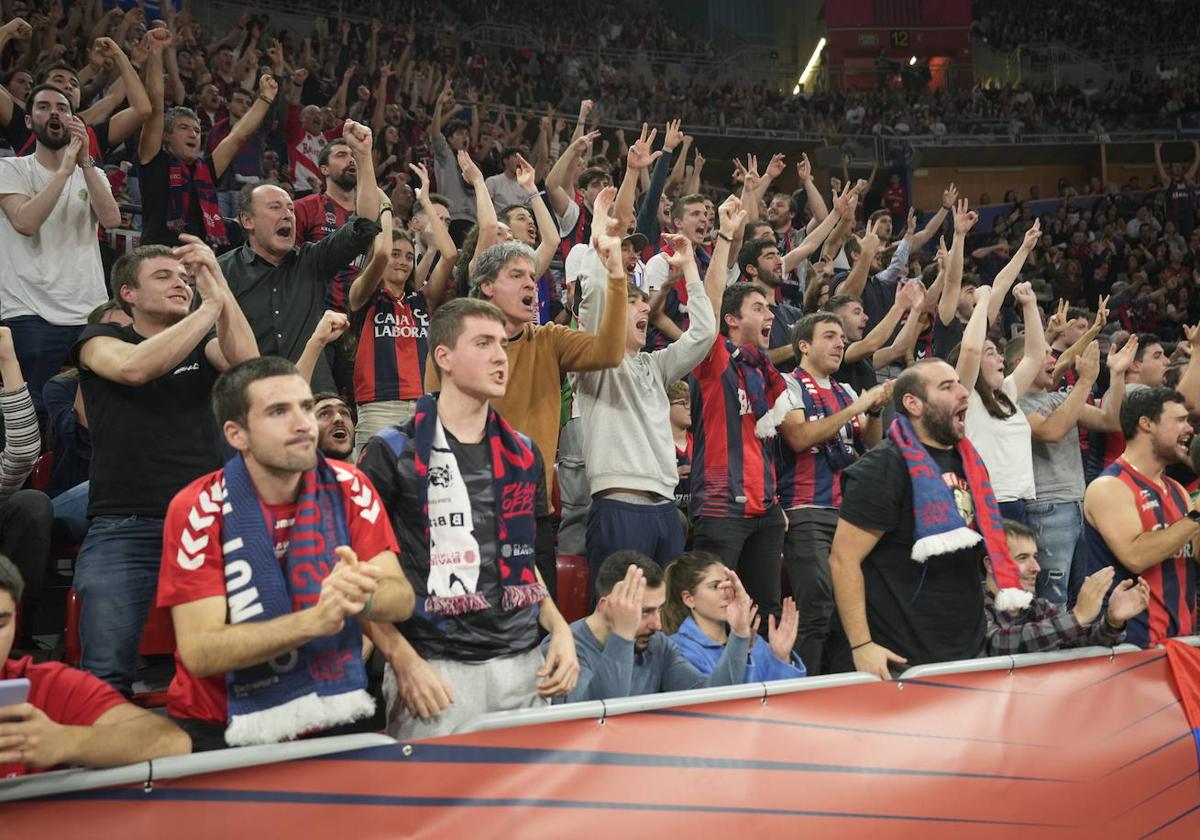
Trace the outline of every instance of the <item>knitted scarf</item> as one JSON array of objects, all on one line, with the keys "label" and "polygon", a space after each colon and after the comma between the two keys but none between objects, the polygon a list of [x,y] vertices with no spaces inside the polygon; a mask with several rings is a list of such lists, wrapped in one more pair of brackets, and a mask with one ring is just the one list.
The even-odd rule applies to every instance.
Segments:
[{"label": "knitted scarf", "polygon": [[[450,616],[489,608],[490,602],[478,586],[481,560],[471,512],[472,505],[461,471],[448,445],[437,411],[437,394],[426,394],[417,401],[413,423],[412,441],[418,485],[418,499],[429,546],[429,563],[425,612]],[[535,453],[527,437],[514,431],[493,408],[488,409],[486,433],[492,460],[498,564],[504,610],[512,610],[540,603],[549,593],[536,577],[535,552],[536,519],[535,504],[538,475]]]},{"label": "knitted scarf", "polygon": [[227,231],[218,206],[216,188],[207,162],[198,160],[189,166],[171,155],[169,170],[168,193],[169,199],[167,227],[178,234],[185,231],[190,216],[191,202],[193,187],[199,203],[205,232],[205,240],[212,246],[227,244]]},{"label": "knitted scarf", "polygon": [[756,419],[756,435],[760,438],[770,438],[775,436],[777,426],[782,422],[788,411],[794,408],[793,400],[789,399],[787,384],[782,376],[764,353],[754,344],[734,345],[729,339],[724,339],[731,363],[738,378],[740,391],[745,394],[751,411]]},{"label": "knitted scarf", "polygon": [[[801,385],[800,394],[803,400],[806,417],[810,420],[818,420],[833,416],[850,406],[854,401],[839,382],[831,380],[829,389],[822,389],[812,375],[801,367],[797,367],[790,376]],[[835,471],[842,470],[857,458],[857,448],[862,446],[862,428],[858,415],[854,415],[844,426],[845,434],[841,432],[813,448],[825,455],[831,469]]]},{"label": "knitted scarf", "polygon": [[952,493],[942,478],[942,471],[921,442],[907,417],[899,414],[889,427],[888,436],[898,446],[907,466],[912,486],[914,514],[914,542],[911,555],[913,560],[922,563],[934,556],[952,553],[977,544],[982,538],[991,561],[994,581],[999,591],[994,602],[999,610],[1024,608],[1031,603],[1032,595],[1021,587],[1019,571],[1008,550],[999,510],[985,465],[970,441],[964,438],[956,445],[962,461],[975,512],[975,531],[963,519]]},{"label": "knitted scarf", "polygon": [[[339,560],[332,549],[349,543],[346,515],[336,473],[320,454],[316,467],[304,473],[283,569],[274,552],[275,521],[269,510],[262,504],[240,453],[223,466],[224,504],[221,531],[230,622],[267,621],[317,604],[322,582]],[[361,633],[357,622],[349,619],[338,634],[315,639],[266,663],[226,673],[229,723],[224,737],[231,746],[274,743],[369,716],[375,711],[361,657]]]}]

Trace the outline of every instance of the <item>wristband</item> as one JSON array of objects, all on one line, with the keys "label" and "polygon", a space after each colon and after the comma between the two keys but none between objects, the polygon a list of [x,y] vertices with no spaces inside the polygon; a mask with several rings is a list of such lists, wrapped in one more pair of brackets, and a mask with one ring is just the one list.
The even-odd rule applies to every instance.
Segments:
[{"label": "wristband", "polygon": [[1119,631],[1123,629],[1124,626],[1123,622],[1121,625],[1114,625],[1111,621],[1108,611],[1106,609],[1105,614],[1105,623],[1107,627],[1111,630],[1115,631]]},{"label": "wristband", "polygon": [[722,232],[718,231],[717,233],[717,237],[731,243],[733,242],[733,239]]},{"label": "wristband", "polygon": [[260,94],[257,99],[267,103],[269,107],[273,106],[275,103],[275,99],[270,99]]},{"label": "wristband", "polygon": [[371,593],[368,597],[364,605],[363,609],[359,615],[360,618],[368,618],[372,608],[374,593]]},{"label": "wristband", "polygon": [[877,408],[871,409],[866,412],[868,416],[876,418],[880,417],[882,414],[883,408],[878,406]]},{"label": "wristband", "polygon": [[866,646],[867,645],[872,643],[872,639],[868,639],[867,641],[860,644],[856,646],[852,646],[851,651],[854,651]]}]

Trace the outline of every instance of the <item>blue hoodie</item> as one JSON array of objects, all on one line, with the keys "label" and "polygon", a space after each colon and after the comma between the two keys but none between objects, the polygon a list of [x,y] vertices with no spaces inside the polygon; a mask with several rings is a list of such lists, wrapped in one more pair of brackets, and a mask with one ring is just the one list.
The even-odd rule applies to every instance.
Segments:
[{"label": "blue hoodie", "polygon": [[[771,650],[769,645],[761,636],[755,636],[745,674],[744,682],[749,683],[806,677],[806,669],[801,659],[792,651],[790,664],[780,661]],[[708,674],[713,671],[726,647],[708,638],[689,615],[681,625],[676,633],[669,637],[686,659],[702,673]]]}]

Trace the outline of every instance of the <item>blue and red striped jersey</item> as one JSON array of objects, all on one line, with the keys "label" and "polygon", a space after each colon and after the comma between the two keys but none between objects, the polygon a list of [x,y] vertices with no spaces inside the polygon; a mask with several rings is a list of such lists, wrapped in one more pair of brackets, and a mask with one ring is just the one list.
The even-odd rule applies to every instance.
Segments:
[{"label": "blue and red striped jersey", "polygon": [[[835,438],[819,443],[804,452],[796,452],[779,436],[777,444],[777,467],[779,503],[786,510],[804,507],[840,508],[842,498],[840,480],[842,470],[866,449],[859,420],[855,417],[837,433]],[[800,383],[807,422],[813,422],[836,414],[849,407],[854,401],[852,394],[844,385],[833,380],[823,384],[800,367],[789,374]]]},{"label": "blue and red striped jersey", "polygon": [[561,236],[560,253],[560,258],[565,260],[571,249],[577,244],[586,244],[590,242],[591,234],[592,211],[584,204],[582,194],[577,191],[574,195],[574,201],[579,211],[575,225],[569,233]]},{"label": "blue and red striped jersey", "polygon": [[[324,193],[307,195],[296,202],[294,208],[296,220],[296,245],[306,242],[319,242],[345,224],[354,212],[343,208]],[[339,270],[327,281],[325,307],[340,312],[349,312],[348,299],[349,289],[361,268],[361,256],[351,264]]]},{"label": "blue and red striped jersey", "polygon": [[399,299],[381,285],[354,317],[358,327],[359,341],[353,374],[355,403],[417,399],[424,393],[423,380],[427,354],[428,306],[423,292],[417,291]]},{"label": "blue and red striped jersey", "polygon": [[708,357],[693,370],[691,384],[692,450],[690,515],[726,518],[748,518],[762,515],[776,503],[776,482],[773,439],[759,439],[755,433],[756,420],[748,397],[740,385],[738,372],[733,364],[724,336],[718,336]]},{"label": "blue and red striped jersey", "polygon": [[[1139,574],[1150,586],[1150,601],[1147,609],[1126,623],[1126,641],[1144,647],[1151,647],[1170,637],[1193,634],[1196,623],[1195,570],[1192,547],[1190,542],[1173,555]],[[1119,457],[1100,475],[1116,477],[1131,489],[1145,532],[1164,529],[1185,516],[1189,508],[1188,495],[1178,483],[1164,475],[1166,489],[1128,464],[1123,457]],[[1139,576],[1126,568],[1109,548],[1101,534],[1085,518],[1084,531],[1086,566],[1089,574],[1107,566],[1115,568],[1114,587],[1125,580],[1136,580]]]}]

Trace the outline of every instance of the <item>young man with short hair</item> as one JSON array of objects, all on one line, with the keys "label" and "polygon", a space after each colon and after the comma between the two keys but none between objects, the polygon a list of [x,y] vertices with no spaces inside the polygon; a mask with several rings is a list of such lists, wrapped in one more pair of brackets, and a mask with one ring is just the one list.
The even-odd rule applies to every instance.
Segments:
[{"label": "young man with short hair", "polygon": [[349,459],[354,448],[355,421],[352,409],[341,396],[330,392],[322,392],[314,395],[314,412],[318,425],[318,435],[317,448],[325,457],[344,461]]},{"label": "young man with short hair", "polygon": [[881,412],[891,393],[891,382],[876,386],[860,395],[832,378],[842,363],[846,338],[839,318],[831,313],[816,313],[803,317],[795,327],[793,348],[800,364],[789,376],[799,387],[793,389],[793,410],[789,411],[779,429],[783,444],[778,447],[776,466],[780,506],[789,521],[784,543],[784,559],[801,619],[795,647],[810,676],[828,672],[824,651],[834,606],[828,559],[840,507],[842,471],[882,438]]},{"label": "young man with short hair", "polygon": [[5,279],[0,315],[11,329],[16,350],[36,407],[41,410],[43,385],[61,369],[91,310],[106,299],[104,272],[97,239],[97,223],[114,228],[120,223],[120,212],[102,168],[95,166],[87,145],[86,132],[67,95],[52,86],[37,86],[29,97],[29,115],[24,117],[37,141],[33,155],[0,159],[0,271]]},{"label": "young man with short hair", "polygon": [[[219,179],[217,185],[218,206],[222,218],[235,218],[237,194],[243,185],[260,181],[263,175],[262,156],[266,131],[264,125],[269,129],[270,113],[236,150],[225,172]],[[249,112],[256,102],[256,94],[240,86],[229,95],[228,116],[214,123],[207,137],[208,156],[212,157],[220,144]]]},{"label": "young man with short hair", "polygon": [[[1085,579],[1073,609],[1036,596],[1025,609],[1001,611],[995,605],[996,587],[991,575],[991,560],[985,556],[984,565],[989,574],[985,581],[986,653],[995,656],[1020,654],[1087,646],[1114,647],[1123,641],[1126,622],[1146,609],[1150,594],[1149,585],[1142,579],[1127,579],[1114,589],[1112,585],[1115,571],[1111,566],[1099,569]],[[1003,522],[1009,553],[1019,570],[1022,589],[1033,594],[1040,578],[1039,549],[1036,532],[1018,522],[1006,518]]]},{"label": "young man with short hair", "polygon": [[1196,626],[1195,563],[1200,551],[1200,517],[1183,487],[1164,473],[1169,464],[1186,463],[1193,433],[1182,393],[1162,386],[1128,391],[1119,418],[1127,443],[1125,451],[1088,486],[1084,498],[1084,558],[1089,573],[1107,566],[1115,569],[1115,581],[1143,579],[1150,585],[1149,610],[1128,621],[1126,640],[1143,648],[1153,647],[1165,638],[1194,634]]},{"label": "young man with short hair", "polygon": [[317,427],[311,390],[292,363],[275,356],[246,360],[223,374],[213,388],[212,411],[235,455],[222,468],[196,479],[173,497],[165,523],[157,606],[170,609],[177,643],[176,672],[168,692],[168,713],[192,736],[195,750],[277,742],[350,723],[374,713],[362,659],[361,621],[402,621],[413,612],[413,592],[398,565],[396,539],[370,482],[355,466],[325,459],[317,450]]},{"label": "young man with short hair", "polygon": [[19,704],[0,706],[0,780],[65,765],[105,768],[190,752],[190,744],[186,734],[169,721],[126,701],[121,695],[96,677],[58,662],[35,663],[31,657],[10,659],[16,625],[16,608],[22,597],[23,579],[13,564],[0,554],[0,680],[28,679],[31,685],[26,700]]},{"label": "young man with short hair", "polygon": [[[88,510],[91,524],[76,561],[74,586],[82,601],[81,620],[82,666],[127,695],[131,694],[141,630],[152,603],[163,550],[163,522],[170,498],[196,477],[219,466],[217,431],[209,406],[209,393],[220,371],[259,354],[254,337],[220,271],[213,252],[199,240],[184,234],[185,245],[175,252],[163,246],[140,246],[121,258],[113,268],[113,284],[120,303],[133,320],[128,328],[103,323],[85,327],[73,351],[94,447]],[[203,298],[198,307],[191,306],[197,293]],[[188,277],[195,277],[195,293]]]},{"label": "young man with short hair", "polygon": [[[780,615],[780,566],[786,518],[778,505],[773,437],[787,410],[786,383],[765,354],[773,316],[762,290],[750,284],[733,284],[718,297],[719,282],[705,282],[711,296],[707,302],[718,315],[720,331],[707,357],[693,370],[692,409],[694,451],[691,475],[691,508],[695,550],[715,553],[730,569],[737,571],[764,615]],[[732,231],[743,229],[744,217],[740,201],[732,195],[720,208],[720,232],[709,269],[724,275]]]},{"label": "young man with short hair", "polygon": [[662,634],[660,610],[667,597],[662,567],[636,551],[615,552],[601,564],[596,585],[598,600],[594,613],[571,624],[581,667],[578,682],[564,702],[608,699],[742,683],[751,645],[753,603],[735,573],[726,569],[722,586],[732,597],[726,613],[731,633],[712,674],[704,675],[689,662],[670,639]]},{"label": "young man with short hair", "polygon": [[[366,444],[360,463],[377,488],[401,543],[402,567],[416,594],[416,613],[396,628],[372,627],[372,637],[390,664],[383,687],[388,700],[387,732],[400,740],[445,735],[479,714],[541,705],[572,690],[579,672],[571,631],[546,588],[535,559],[552,534],[542,523],[548,508],[546,471],[536,441],[514,429],[493,406],[509,385],[509,360],[506,350],[508,316],[488,301],[461,297],[446,304],[432,318],[429,333],[430,356],[441,375],[441,391],[421,397],[411,421],[381,431]],[[539,625],[550,634],[545,659],[537,649]]]}]

